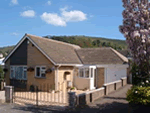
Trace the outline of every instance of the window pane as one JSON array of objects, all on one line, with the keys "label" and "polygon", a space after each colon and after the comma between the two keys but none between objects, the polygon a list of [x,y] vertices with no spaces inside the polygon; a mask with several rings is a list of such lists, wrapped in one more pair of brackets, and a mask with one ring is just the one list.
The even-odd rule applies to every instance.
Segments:
[{"label": "window pane", "polygon": [[47,67],[42,67],[42,70],[45,70],[46,68]]},{"label": "window pane", "polygon": [[18,73],[19,79],[22,79],[23,77],[23,67],[18,67]]},{"label": "window pane", "polygon": [[36,70],[36,76],[40,77],[40,67],[37,67]]},{"label": "window pane", "polygon": [[42,72],[41,77],[45,77],[45,73],[43,73]]},{"label": "window pane", "polygon": [[80,77],[84,77],[83,69],[79,69],[79,75]]},{"label": "window pane", "polygon": [[23,67],[23,72],[24,70],[23,75],[23,79],[25,79],[26,81],[27,77],[27,67]]},{"label": "window pane", "polygon": [[89,78],[89,68],[85,68],[85,77],[88,78]]},{"label": "window pane", "polygon": [[93,77],[93,68],[91,68],[91,77]]},{"label": "window pane", "polygon": [[14,66],[15,70],[15,78],[18,79],[18,73],[17,69],[19,68],[15,67]]},{"label": "window pane", "polygon": [[41,77],[45,77],[45,75],[46,67],[41,67]]}]

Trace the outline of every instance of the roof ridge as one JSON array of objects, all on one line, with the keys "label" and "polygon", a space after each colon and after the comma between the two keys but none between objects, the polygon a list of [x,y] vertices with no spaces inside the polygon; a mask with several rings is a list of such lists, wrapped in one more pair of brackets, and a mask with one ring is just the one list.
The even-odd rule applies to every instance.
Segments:
[{"label": "roof ridge", "polygon": [[110,47],[112,51],[124,61],[124,62],[128,62],[128,59],[123,55],[117,51]]},{"label": "roof ridge", "polygon": [[71,46],[77,49],[80,49],[80,46],[73,44],[68,43],[56,40],[45,38],[43,38],[39,36],[29,34],[25,34],[28,36],[32,36],[38,38],[45,39],[43,40],[51,41],[62,44]]},{"label": "roof ridge", "polygon": [[102,47],[98,48],[81,48],[82,50],[91,49],[110,49],[110,47]]}]

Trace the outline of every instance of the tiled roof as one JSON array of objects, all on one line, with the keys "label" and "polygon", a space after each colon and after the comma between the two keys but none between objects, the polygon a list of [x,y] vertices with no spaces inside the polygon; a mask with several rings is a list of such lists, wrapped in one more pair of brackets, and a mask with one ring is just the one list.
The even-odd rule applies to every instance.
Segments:
[{"label": "tiled roof", "polygon": [[39,48],[43,50],[41,51],[43,51],[57,64],[81,64],[81,62],[77,55],[75,51],[75,49],[79,49],[80,47],[76,45],[70,44],[63,42],[58,41],[50,39],[44,38],[41,37],[28,34],[25,35],[27,36],[39,46],[37,47],[41,47]]},{"label": "tiled roof", "polygon": [[77,53],[83,64],[122,64],[129,61],[128,60],[128,59],[122,55],[121,54],[110,47],[104,47],[100,48],[84,48],[76,50]]}]

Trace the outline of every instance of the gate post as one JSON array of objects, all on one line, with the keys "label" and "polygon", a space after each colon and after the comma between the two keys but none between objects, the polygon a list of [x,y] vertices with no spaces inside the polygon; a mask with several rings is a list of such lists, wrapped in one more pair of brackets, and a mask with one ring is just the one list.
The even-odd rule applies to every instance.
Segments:
[{"label": "gate post", "polygon": [[13,96],[14,90],[14,86],[5,86],[5,102],[9,103],[13,103]]}]

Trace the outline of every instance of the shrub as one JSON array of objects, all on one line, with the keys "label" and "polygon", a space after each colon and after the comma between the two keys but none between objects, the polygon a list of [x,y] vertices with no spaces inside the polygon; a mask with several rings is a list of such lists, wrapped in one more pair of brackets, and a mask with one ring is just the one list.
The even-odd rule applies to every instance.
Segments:
[{"label": "shrub", "polygon": [[132,86],[132,88],[128,90],[126,96],[127,94],[127,100],[129,103],[138,104],[146,105],[150,105],[150,87],[144,87],[136,86]]},{"label": "shrub", "polygon": [[76,88],[74,87],[73,87],[69,90],[74,90]]}]

